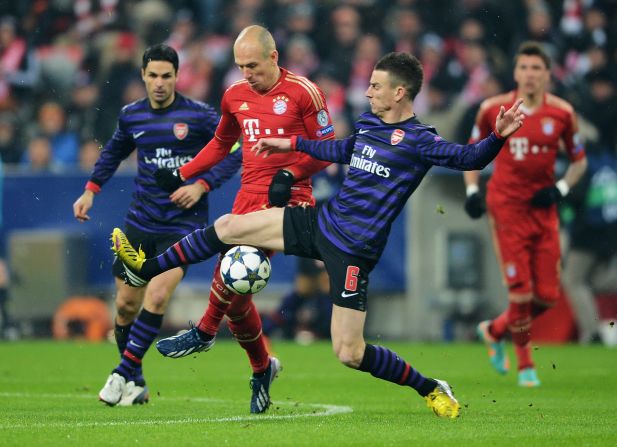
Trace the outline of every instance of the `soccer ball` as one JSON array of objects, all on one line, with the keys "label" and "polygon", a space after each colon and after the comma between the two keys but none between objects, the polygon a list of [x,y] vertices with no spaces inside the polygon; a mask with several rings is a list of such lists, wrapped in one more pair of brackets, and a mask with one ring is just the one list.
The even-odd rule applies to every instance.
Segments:
[{"label": "soccer ball", "polygon": [[237,246],[230,249],[222,258],[221,263],[220,272],[222,280],[228,289],[235,293],[240,295],[257,293],[265,287],[269,279],[271,272],[271,264],[269,258],[260,250],[254,247],[248,246]]}]

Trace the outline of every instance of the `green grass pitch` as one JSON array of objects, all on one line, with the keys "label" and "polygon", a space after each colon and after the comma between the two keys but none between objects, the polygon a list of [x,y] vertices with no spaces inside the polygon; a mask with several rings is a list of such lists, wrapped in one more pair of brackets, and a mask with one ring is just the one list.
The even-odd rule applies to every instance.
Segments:
[{"label": "green grass pitch", "polygon": [[285,368],[270,390],[274,403],[266,415],[250,415],[248,378],[250,371],[244,352],[231,341],[220,341],[210,352],[179,359],[162,358],[153,348],[145,358],[145,372],[151,392],[150,404],[128,408],[108,407],[97,401],[97,394],[118,357],[114,344],[63,343],[34,341],[30,342],[0,343],[0,446],[124,446],[128,445],[151,446],[376,446],[600,446],[617,445],[617,352],[600,346],[539,346],[534,353],[542,386],[537,389],[520,389],[516,384],[516,373],[500,377],[490,369],[483,346],[479,344],[446,344],[384,343],[426,375],[448,380],[463,407],[461,417],[456,420],[437,419],[413,390],[378,380],[340,365],[332,353],[329,343],[318,343],[308,346],[277,342],[272,346]]}]

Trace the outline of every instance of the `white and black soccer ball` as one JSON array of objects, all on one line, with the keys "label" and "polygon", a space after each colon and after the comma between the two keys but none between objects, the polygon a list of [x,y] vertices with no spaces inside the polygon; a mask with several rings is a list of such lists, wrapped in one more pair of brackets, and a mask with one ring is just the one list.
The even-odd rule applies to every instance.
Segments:
[{"label": "white and black soccer ball", "polygon": [[271,272],[271,264],[269,259],[263,251],[251,246],[235,246],[226,252],[221,261],[220,274],[225,285],[233,292],[240,295],[257,293],[265,287],[269,279]]}]

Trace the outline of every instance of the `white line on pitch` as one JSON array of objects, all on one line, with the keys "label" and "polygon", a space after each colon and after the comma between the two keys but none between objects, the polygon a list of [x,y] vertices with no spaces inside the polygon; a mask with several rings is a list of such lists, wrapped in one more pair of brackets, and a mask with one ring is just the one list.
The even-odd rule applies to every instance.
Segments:
[{"label": "white line on pitch", "polygon": [[[184,418],[172,420],[145,420],[123,421],[93,422],[61,422],[22,424],[14,424],[0,425],[0,429],[40,428],[53,427],[57,428],[86,427],[104,427],[126,425],[141,425],[145,426],[162,424],[167,425],[204,423],[237,422],[263,420],[271,420],[294,419],[306,417],[321,417],[354,412],[350,406],[344,406],[324,404],[302,403],[299,407],[306,406],[322,410],[313,413],[286,415],[265,415],[237,416],[217,418]],[[40,398],[56,398],[61,399],[84,398],[93,399],[95,396],[82,394],[20,393],[0,392],[0,397]],[[157,400],[175,400],[205,402],[228,402],[228,400],[197,397],[157,397]],[[277,402],[272,405],[289,405],[298,406],[297,402]]]}]

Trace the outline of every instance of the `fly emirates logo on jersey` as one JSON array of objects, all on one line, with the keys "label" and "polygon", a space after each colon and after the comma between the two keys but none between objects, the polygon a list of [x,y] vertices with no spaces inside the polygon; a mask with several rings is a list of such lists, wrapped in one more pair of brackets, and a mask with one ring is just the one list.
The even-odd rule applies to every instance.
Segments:
[{"label": "fly emirates logo on jersey", "polygon": [[172,149],[162,148],[156,148],[154,157],[145,156],[144,160],[146,164],[153,164],[160,168],[164,168],[175,169],[180,167],[192,160],[194,158],[190,155],[181,155],[183,156],[174,155]]},{"label": "fly emirates logo on jersey", "polygon": [[371,160],[376,154],[376,150],[369,145],[364,145],[364,146],[360,155],[352,154],[350,165],[351,166],[379,176],[385,178],[390,178],[390,168],[384,166],[376,162]]}]

